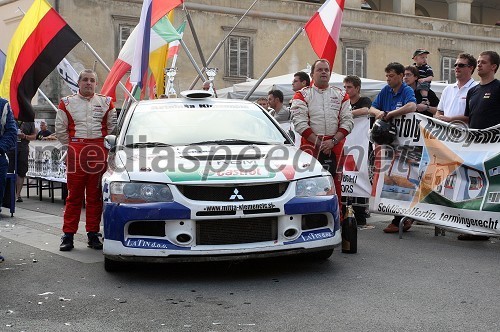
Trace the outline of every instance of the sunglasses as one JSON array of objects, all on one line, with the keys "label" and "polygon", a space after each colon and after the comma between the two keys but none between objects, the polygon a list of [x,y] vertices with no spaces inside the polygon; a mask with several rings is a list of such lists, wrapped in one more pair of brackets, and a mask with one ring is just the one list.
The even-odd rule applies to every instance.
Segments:
[{"label": "sunglasses", "polygon": [[452,66],[462,68],[466,67],[470,67],[470,65],[468,64],[460,63],[456,63]]}]

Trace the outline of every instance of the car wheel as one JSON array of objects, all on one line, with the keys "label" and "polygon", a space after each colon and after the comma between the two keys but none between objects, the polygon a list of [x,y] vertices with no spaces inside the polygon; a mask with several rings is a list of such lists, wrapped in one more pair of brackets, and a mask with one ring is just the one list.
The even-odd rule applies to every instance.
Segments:
[{"label": "car wheel", "polygon": [[123,267],[123,263],[118,261],[112,260],[106,257],[104,259],[104,267],[105,271],[110,272],[116,272],[121,271]]}]

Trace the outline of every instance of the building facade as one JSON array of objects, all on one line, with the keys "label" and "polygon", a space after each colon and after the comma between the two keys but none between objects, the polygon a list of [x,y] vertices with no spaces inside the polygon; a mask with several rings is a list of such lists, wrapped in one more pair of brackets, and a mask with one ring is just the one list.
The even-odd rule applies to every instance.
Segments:
[{"label": "building facade", "polygon": [[[384,68],[390,62],[396,61],[406,65],[413,63],[411,57],[415,48],[424,48],[431,52],[428,60],[435,73],[435,80],[453,82],[453,64],[457,53],[464,52],[476,55],[485,50],[500,50],[500,0],[346,0],[343,20],[334,68],[335,73],[354,74],[368,78],[385,80]],[[176,9],[174,15],[174,27],[179,26],[189,13],[194,29],[186,28],[184,39],[188,49],[199,66],[203,68],[193,32],[197,35],[204,59],[213,58],[208,67],[217,67],[219,71],[215,81],[216,88],[223,88],[250,78],[258,79],[293,37],[325,1],[262,0],[256,1],[252,8],[233,31],[234,26],[251,6],[255,0],[191,0],[184,2],[184,6]],[[111,67],[130,32],[138,22],[143,0],[50,0],[49,2],[81,37]],[[303,32],[290,46],[267,76],[280,75],[304,69],[317,58]],[[6,36],[12,36],[23,14],[18,8],[26,11],[33,2],[26,0],[0,0],[0,29],[7,32]],[[80,43],[67,57],[77,71],[86,68],[95,68],[102,84],[108,72],[84,43]],[[177,63],[178,73],[175,79],[175,88],[178,92],[189,88],[198,74],[182,49]],[[58,80],[56,75],[52,75],[41,88],[55,101],[69,92]],[[0,39],[0,48],[6,52],[10,37]],[[116,95],[123,100],[123,94],[119,91]],[[198,82],[194,88],[200,88],[202,82]]]}]

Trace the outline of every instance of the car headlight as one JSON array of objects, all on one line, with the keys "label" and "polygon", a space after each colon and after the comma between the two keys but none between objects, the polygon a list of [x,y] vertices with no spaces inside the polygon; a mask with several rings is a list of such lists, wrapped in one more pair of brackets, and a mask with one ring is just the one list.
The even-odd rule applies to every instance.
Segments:
[{"label": "car headlight", "polygon": [[140,203],[163,202],[173,202],[173,196],[168,185],[161,184],[134,182],[112,182],[110,185],[110,198],[113,203]]},{"label": "car headlight", "polygon": [[332,195],[334,192],[334,187],[333,180],[332,176],[323,176],[319,177],[309,178],[298,180],[296,184],[296,197],[308,197],[321,196]]}]

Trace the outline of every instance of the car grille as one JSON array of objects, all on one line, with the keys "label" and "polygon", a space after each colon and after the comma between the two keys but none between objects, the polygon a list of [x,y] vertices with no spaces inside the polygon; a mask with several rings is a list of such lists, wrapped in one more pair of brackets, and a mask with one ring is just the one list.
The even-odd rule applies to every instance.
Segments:
[{"label": "car grille", "polygon": [[270,217],[268,218],[227,219],[223,220],[210,220],[198,221],[196,225],[196,237],[198,245],[220,245],[246,243],[269,241],[273,241],[277,240],[277,217]]},{"label": "car grille", "polygon": [[259,200],[277,198],[284,194],[288,187],[288,182],[283,182],[281,183],[246,185],[240,185],[236,184],[229,186],[201,186],[181,185],[177,185],[178,190],[187,198],[199,201],[219,201],[223,202],[246,201]]}]

